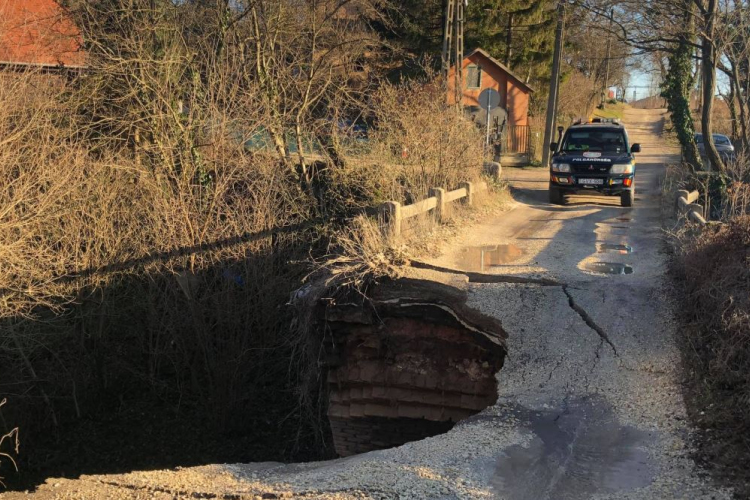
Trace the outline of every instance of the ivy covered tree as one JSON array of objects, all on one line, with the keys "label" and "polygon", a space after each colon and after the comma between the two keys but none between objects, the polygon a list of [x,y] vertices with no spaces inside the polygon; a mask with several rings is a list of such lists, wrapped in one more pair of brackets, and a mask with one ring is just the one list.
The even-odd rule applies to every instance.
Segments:
[{"label": "ivy covered tree", "polygon": [[667,100],[668,107],[677,137],[680,143],[684,160],[693,170],[698,169],[701,163],[700,156],[694,137],[695,131],[693,119],[690,108],[690,95],[694,84],[693,71],[693,55],[694,49],[686,33],[682,33],[674,51],[669,56],[669,70],[663,83],[661,95]]}]

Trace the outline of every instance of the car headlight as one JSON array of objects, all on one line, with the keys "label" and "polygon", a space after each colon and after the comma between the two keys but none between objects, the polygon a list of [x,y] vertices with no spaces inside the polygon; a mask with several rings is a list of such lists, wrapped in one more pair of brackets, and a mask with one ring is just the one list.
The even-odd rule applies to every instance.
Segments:
[{"label": "car headlight", "polygon": [[571,171],[570,166],[570,164],[564,163],[553,163],[552,166],[552,171],[557,172],[565,173],[569,173]]},{"label": "car headlight", "polygon": [[615,174],[629,174],[633,173],[634,169],[634,165],[632,162],[627,164],[616,164],[611,167],[610,173]]}]

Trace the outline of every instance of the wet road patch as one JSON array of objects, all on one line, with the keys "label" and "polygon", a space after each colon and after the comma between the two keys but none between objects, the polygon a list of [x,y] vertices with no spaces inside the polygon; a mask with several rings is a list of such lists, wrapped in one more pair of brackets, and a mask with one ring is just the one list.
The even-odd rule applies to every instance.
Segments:
[{"label": "wet road patch", "polygon": [[521,407],[509,408],[518,420],[526,422],[533,436],[528,446],[512,446],[496,461],[492,484],[499,497],[530,500],[555,499],[561,500],[587,498],[595,494],[615,494],[646,487],[654,480],[654,467],[644,447],[654,439],[654,435],[623,425],[618,421],[610,404],[602,398],[582,398],[569,402],[565,408],[538,412]]},{"label": "wet road patch", "polygon": [[634,270],[632,266],[620,263],[600,262],[591,262],[584,265],[582,269],[595,273],[617,275],[628,275],[633,274]]},{"label": "wet road patch", "polygon": [[523,257],[526,253],[523,249],[515,245],[509,244],[507,245],[500,245],[471,247],[464,249],[460,257],[460,267],[465,270],[472,271],[486,271],[492,267],[511,263]]},{"label": "wet road patch", "polygon": [[615,244],[603,243],[598,245],[598,253],[612,253],[624,255],[632,253],[633,251],[632,247],[626,244]]}]

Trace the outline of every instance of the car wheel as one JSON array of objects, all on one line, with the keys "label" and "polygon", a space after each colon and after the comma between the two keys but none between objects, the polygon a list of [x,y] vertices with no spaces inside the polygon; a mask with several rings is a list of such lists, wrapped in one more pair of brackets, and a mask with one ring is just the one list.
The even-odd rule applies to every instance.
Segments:
[{"label": "car wheel", "polygon": [[549,190],[549,201],[551,204],[562,205],[564,201],[563,198],[563,191],[550,185]]},{"label": "car wheel", "polygon": [[629,190],[621,192],[621,206],[626,207],[632,207],[634,203],[635,199],[635,188]]}]

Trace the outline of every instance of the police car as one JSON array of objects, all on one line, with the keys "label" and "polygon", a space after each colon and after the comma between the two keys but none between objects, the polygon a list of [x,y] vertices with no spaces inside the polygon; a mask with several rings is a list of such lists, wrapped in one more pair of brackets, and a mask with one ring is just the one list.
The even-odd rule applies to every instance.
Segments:
[{"label": "police car", "polygon": [[630,144],[627,133],[623,125],[616,121],[599,119],[595,119],[588,123],[577,123],[567,129],[561,143],[553,143],[551,147],[553,154],[550,166],[549,201],[554,204],[564,204],[564,194],[596,192],[600,194],[620,197],[621,205],[625,207],[633,206],[635,198],[635,174],[636,170],[634,154],[642,151],[639,144]]}]

